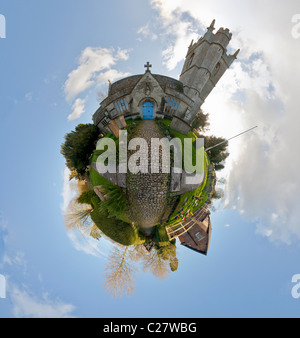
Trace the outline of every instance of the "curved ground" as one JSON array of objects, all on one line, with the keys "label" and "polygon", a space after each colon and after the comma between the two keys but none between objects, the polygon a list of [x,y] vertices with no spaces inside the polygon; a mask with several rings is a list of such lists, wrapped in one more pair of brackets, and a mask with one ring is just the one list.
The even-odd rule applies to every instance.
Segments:
[{"label": "curved ground", "polygon": [[[145,231],[146,235],[150,235],[154,226],[160,223],[167,205],[167,199],[169,190],[170,178],[170,174],[165,173],[151,174],[151,138],[160,138],[164,137],[160,129],[153,120],[144,120],[140,122],[134,137],[137,137],[145,139],[148,145],[149,152],[148,155],[148,173],[146,174],[142,173],[134,174],[128,171],[127,176],[127,196],[129,204],[129,216],[133,222]],[[128,151],[128,159],[132,154],[136,151]],[[161,161],[161,153],[156,155],[159,156]]]}]

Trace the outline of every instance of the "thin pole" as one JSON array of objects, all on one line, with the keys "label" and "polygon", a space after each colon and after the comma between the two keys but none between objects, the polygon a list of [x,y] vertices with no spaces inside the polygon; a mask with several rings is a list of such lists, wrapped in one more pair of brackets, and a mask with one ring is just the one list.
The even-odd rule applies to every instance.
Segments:
[{"label": "thin pole", "polygon": [[205,149],[206,152],[223,144],[233,139],[246,133],[258,127],[259,126],[256,126],[252,128],[243,132],[228,139],[218,144],[207,149]]}]

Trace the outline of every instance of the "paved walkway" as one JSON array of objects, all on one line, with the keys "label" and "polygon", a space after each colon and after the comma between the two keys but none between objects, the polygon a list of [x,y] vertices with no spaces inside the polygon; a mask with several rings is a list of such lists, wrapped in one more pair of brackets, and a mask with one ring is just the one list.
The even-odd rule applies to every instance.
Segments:
[{"label": "paved walkway", "polygon": [[[138,129],[134,137],[139,137],[145,139],[148,145],[148,174],[139,173],[133,175],[129,170],[127,176],[127,194],[129,203],[130,217],[133,221],[143,229],[147,235],[151,234],[153,226],[159,223],[167,206],[167,198],[169,190],[170,178],[170,174],[163,173],[151,174],[151,138],[162,138],[164,136],[159,128],[153,120],[143,120],[140,124]],[[129,157],[137,151],[128,151],[128,159]],[[162,153],[156,155],[161,159]],[[143,162],[146,160],[142,158],[141,161]]]}]

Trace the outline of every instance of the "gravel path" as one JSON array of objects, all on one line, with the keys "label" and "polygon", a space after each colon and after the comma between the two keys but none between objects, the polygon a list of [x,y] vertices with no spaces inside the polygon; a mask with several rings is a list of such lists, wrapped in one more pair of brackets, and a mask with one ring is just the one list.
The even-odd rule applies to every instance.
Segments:
[{"label": "gravel path", "polygon": [[[162,138],[164,136],[159,128],[153,120],[143,120],[140,124],[134,137],[137,137],[145,139],[148,145],[148,173],[146,174],[142,173],[134,174],[128,171],[127,178],[127,196],[129,203],[129,208],[130,212],[129,216],[138,226],[144,230],[147,235],[150,235],[154,226],[160,222],[165,210],[167,206],[167,199],[169,191],[170,175],[165,173],[151,174],[151,138]],[[128,159],[129,157],[137,151],[128,151]],[[144,158],[140,160],[146,164],[146,159],[147,153]],[[156,155],[161,159],[162,153]]]}]

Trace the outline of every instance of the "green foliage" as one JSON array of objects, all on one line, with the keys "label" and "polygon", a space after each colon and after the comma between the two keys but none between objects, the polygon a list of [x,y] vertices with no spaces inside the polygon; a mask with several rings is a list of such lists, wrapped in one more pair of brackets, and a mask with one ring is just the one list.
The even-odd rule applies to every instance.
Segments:
[{"label": "green foliage", "polygon": [[178,269],[178,259],[176,256],[176,244],[173,242],[168,242],[167,244],[156,248],[157,252],[157,255],[164,261],[168,261],[169,263],[170,269],[173,273],[174,272]]},{"label": "green foliage", "polygon": [[77,200],[79,204],[89,204],[93,207],[93,211],[90,214],[91,218],[96,225],[106,236],[119,243],[125,245],[134,245],[143,243],[144,237],[139,231],[126,222],[125,212],[126,202],[126,197],[121,188],[114,186],[106,186],[106,192],[111,197],[105,201],[101,201],[93,189],[82,193]]},{"label": "green foliage", "polygon": [[[209,158],[211,162],[215,164],[215,170],[219,170],[224,168],[223,162],[224,162],[229,155],[230,154],[226,151],[228,146],[228,142],[226,142],[212,149],[207,152]],[[205,138],[205,147],[206,149],[214,146],[225,141],[225,139],[220,137],[210,136],[206,137]]]},{"label": "green foliage", "polygon": [[65,158],[67,167],[73,172],[77,172],[77,178],[82,179],[84,176],[86,168],[89,163],[89,159],[91,155],[95,148],[96,142],[99,136],[99,131],[96,125],[90,124],[80,124],[74,129],[76,130],[71,132],[65,135],[65,141],[61,147],[61,153]]},{"label": "green foliage", "polygon": [[94,190],[90,190],[85,192],[84,192],[80,195],[78,199],[77,198],[78,203],[83,204],[90,204],[93,208],[93,209],[97,208],[99,203],[100,203],[100,200],[96,193],[95,194]]},{"label": "green foliage", "polygon": [[202,110],[200,110],[196,116],[192,123],[192,127],[195,129],[201,129],[203,131],[207,129],[209,125],[209,124],[208,120],[209,116],[208,114],[204,114]]},{"label": "green foliage", "polygon": [[135,121],[131,118],[125,120],[127,125],[128,126],[129,126]]},{"label": "green foliage", "polygon": [[224,194],[224,193],[223,191],[219,189],[220,190],[216,190],[213,192],[211,197],[213,198],[211,199],[219,199],[223,198]]},{"label": "green foliage", "polygon": [[125,212],[127,199],[126,201],[126,195],[124,191],[119,187],[114,185],[112,186],[103,186],[106,192],[106,194],[110,197],[106,200],[101,202],[99,207],[101,212],[103,212],[108,211],[109,215],[109,217],[115,217],[122,220],[127,220],[126,214]]},{"label": "green foliage", "polygon": [[101,232],[112,240],[118,243],[126,246],[142,244],[145,240],[142,234],[135,228],[131,224],[118,220],[115,217],[109,218],[107,214],[99,212],[99,210],[95,210],[91,213],[91,217],[93,221],[101,231]]},{"label": "green foliage", "polygon": [[215,164],[215,170],[218,171],[219,171],[225,168],[224,164]]},{"label": "green foliage", "polygon": [[[126,209],[126,195],[122,188],[115,185],[100,175],[95,169],[91,168],[89,174],[90,182],[94,187],[98,186],[102,186],[106,193],[110,197],[106,201],[102,201],[99,205],[99,210],[103,213],[107,213],[110,215],[107,217],[115,217],[126,222],[129,222],[125,209]],[[95,150],[91,158],[91,162],[96,162],[98,157],[102,151],[98,150]]]},{"label": "green foliage", "polygon": [[179,262],[177,257],[176,257],[171,261],[170,262],[170,268],[172,272],[173,272],[177,271],[178,267],[178,264]]},{"label": "green foliage", "polygon": [[[78,201],[84,203],[86,197],[87,199],[91,196],[98,199],[97,207],[101,213],[107,213],[109,217],[115,217],[126,222],[130,222],[126,214],[126,208],[127,202],[126,195],[125,191],[121,188],[113,184],[100,175],[97,171],[91,168],[90,173],[90,179],[91,183],[94,187],[97,186],[102,186],[103,190],[105,190],[105,195],[108,195],[108,199],[104,201],[100,201],[97,195],[93,190],[86,195],[81,195]],[[93,207],[95,210],[95,205],[92,204]],[[87,200],[86,204],[87,203],[91,204]]]},{"label": "green foliage", "polygon": [[160,247],[164,246],[168,246],[170,242],[169,243],[169,238],[167,234],[165,226],[161,225],[157,225],[155,229],[154,238],[154,242]]}]

